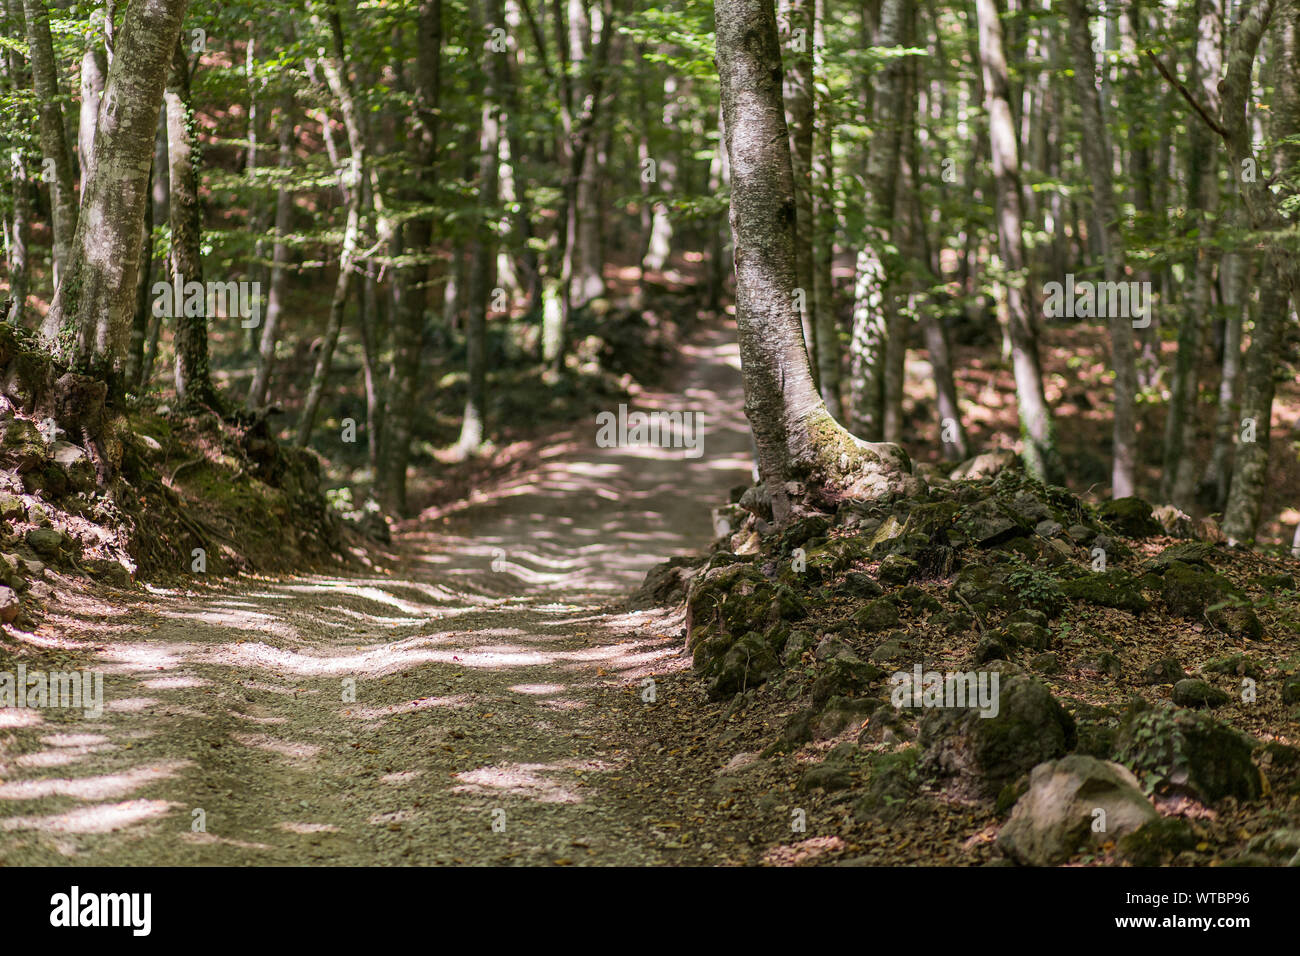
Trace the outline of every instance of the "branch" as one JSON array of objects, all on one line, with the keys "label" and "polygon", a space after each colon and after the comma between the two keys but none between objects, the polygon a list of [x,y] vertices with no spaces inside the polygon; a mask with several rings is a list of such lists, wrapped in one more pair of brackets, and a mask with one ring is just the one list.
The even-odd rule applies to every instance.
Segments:
[{"label": "branch", "polygon": [[1228,131],[1221,126],[1196,100],[1184,84],[1177,80],[1158,58],[1151,49],[1146,49],[1145,54],[1153,62],[1160,73],[1169,83],[1175,87],[1208,126],[1212,130],[1226,141],[1230,139]]}]

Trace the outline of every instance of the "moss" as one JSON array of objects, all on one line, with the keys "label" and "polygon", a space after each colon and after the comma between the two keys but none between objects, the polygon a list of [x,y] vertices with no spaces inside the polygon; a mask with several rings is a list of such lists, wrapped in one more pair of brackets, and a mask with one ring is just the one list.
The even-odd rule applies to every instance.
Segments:
[{"label": "moss", "polygon": [[1062,584],[1060,590],[1067,598],[1106,607],[1138,613],[1149,609],[1149,603],[1142,595],[1135,580],[1127,572],[1117,569],[1091,573]]}]

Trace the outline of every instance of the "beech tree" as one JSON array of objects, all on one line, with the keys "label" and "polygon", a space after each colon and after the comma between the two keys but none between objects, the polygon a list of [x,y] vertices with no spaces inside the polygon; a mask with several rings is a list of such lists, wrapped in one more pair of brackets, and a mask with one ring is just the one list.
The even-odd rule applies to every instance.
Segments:
[{"label": "beech tree", "polygon": [[782,89],[781,55],[773,0],[719,0],[715,4],[717,62],[732,184],[730,218],[736,278],[736,310],[745,392],[745,409],[757,444],[759,476],[778,524],[797,512],[800,482],[811,497],[880,499],[918,489],[907,455],[895,444],[862,442],[833,420],[814,385],[795,298],[796,278],[795,233],[796,199]]}]

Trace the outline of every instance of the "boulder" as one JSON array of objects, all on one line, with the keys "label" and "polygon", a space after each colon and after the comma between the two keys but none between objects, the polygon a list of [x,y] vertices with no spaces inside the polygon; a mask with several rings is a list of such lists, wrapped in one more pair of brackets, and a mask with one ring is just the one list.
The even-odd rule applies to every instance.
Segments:
[{"label": "boulder", "polygon": [[1158,793],[1182,794],[1204,803],[1213,803],[1229,796],[1242,800],[1256,799],[1262,793],[1262,778],[1252,759],[1252,743],[1249,738],[1200,711],[1152,707],[1136,702],[1121,724],[1116,743],[1117,759],[1134,772],[1146,790]]},{"label": "boulder", "polygon": [[1062,756],[1075,744],[1074,722],[1043,684],[1023,675],[1000,673],[996,716],[983,717],[978,710],[940,707],[927,708],[921,718],[919,741],[922,748],[921,766],[929,776],[952,784],[959,793],[993,799],[1002,788],[1040,763]]},{"label": "boulder", "polygon": [[1063,863],[1085,846],[1097,847],[1134,833],[1160,816],[1139,787],[1137,779],[1124,766],[1081,755],[1070,755],[1058,760],[1039,764],[1031,772],[1028,791],[1016,803],[1010,819],[998,836],[997,847],[1020,864],[1046,867]]}]

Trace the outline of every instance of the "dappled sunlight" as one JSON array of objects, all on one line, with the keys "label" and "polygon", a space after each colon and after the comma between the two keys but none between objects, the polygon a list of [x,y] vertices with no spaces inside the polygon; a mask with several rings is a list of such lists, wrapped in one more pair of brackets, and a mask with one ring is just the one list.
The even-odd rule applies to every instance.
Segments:
[{"label": "dappled sunlight", "polygon": [[169,812],[175,804],[161,800],[134,800],[123,803],[112,803],[83,808],[46,816],[30,816],[14,817],[0,821],[0,828],[7,830],[37,830],[53,832],[82,833],[104,833],[157,818]]},{"label": "dappled sunlight", "polygon": [[[580,778],[583,773],[594,773],[607,768],[599,761],[565,761],[556,763],[514,763],[484,767],[455,774],[454,778],[463,783],[453,788],[453,792],[477,794],[500,794],[514,796],[524,796],[542,803],[579,803],[585,798],[576,791],[585,783]],[[562,774],[580,777],[576,781],[566,782],[559,779]]]},{"label": "dappled sunlight", "polygon": [[72,797],[84,800],[103,800],[124,796],[146,785],[171,776],[191,763],[190,761],[166,761],[113,775],[72,779],[68,778],[53,778],[8,782],[0,782],[0,799],[13,800],[24,800],[55,795]]}]

